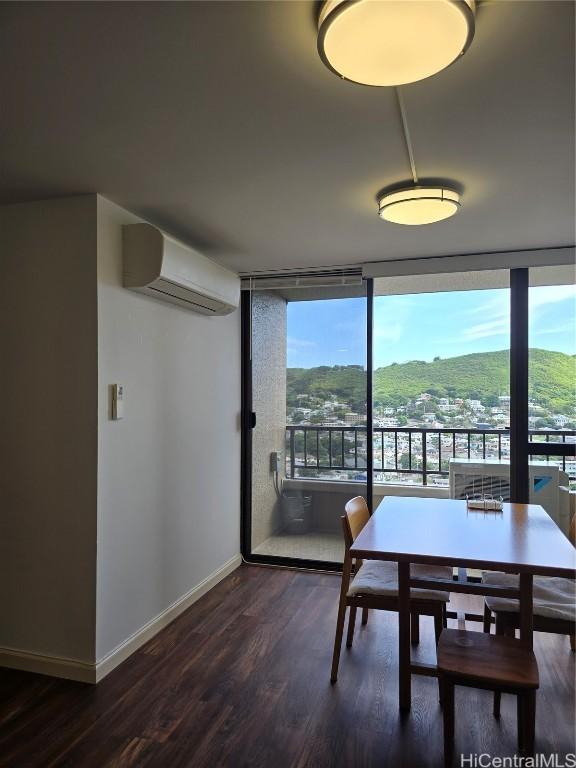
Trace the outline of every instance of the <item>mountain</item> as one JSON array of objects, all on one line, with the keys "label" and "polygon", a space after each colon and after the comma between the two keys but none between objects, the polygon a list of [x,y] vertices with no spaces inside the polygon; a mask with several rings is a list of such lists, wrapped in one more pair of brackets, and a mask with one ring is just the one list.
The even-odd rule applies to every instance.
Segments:
[{"label": "mountain", "polygon": [[[452,358],[436,359],[432,362],[415,361],[378,368],[374,373],[374,402],[393,405],[401,405],[425,391],[437,397],[456,397],[478,399],[487,405],[496,404],[499,395],[509,394],[509,352],[503,351],[476,353]],[[358,408],[365,400],[366,373],[361,366],[322,366],[314,368],[288,368],[287,373],[287,399],[289,407],[298,405],[297,394],[304,394],[325,399],[335,398]],[[576,375],[576,356],[539,349],[530,349],[530,397],[543,406],[557,413],[571,412],[575,405]]]}]

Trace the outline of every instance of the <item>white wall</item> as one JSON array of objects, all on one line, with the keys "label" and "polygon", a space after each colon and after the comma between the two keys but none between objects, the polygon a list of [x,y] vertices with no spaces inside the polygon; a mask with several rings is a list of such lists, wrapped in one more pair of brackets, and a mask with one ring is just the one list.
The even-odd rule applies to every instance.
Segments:
[{"label": "white wall", "polygon": [[[221,318],[207,318],[129,291],[122,287],[121,226],[136,218],[96,194],[41,202],[0,207],[0,394],[2,405],[0,423],[0,664],[88,681],[97,680],[239,563],[240,497],[240,312]],[[126,417],[121,422],[109,420],[109,385],[116,382],[126,386]]]},{"label": "white wall", "polygon": [[0,207],[0,336],[1,350],[0,401],[2,405],[0,420],[0,649],[1,662],[11,664],[12,654],[26,655],[31,664],[37,656],[92,663],[95,651],[97,394],[96,196],[87,196]]},{"label": "white wall", "polygon": [[[101,659],[239,553],[240,505],[240,312],[224,317],[204,317],[122,288],[121,226],[137,219],[100,196],[98,200],[98,534],[96,659]],[[125,384],[125,418],[118,422],[109,420],[109,387],[113,383]]]}]

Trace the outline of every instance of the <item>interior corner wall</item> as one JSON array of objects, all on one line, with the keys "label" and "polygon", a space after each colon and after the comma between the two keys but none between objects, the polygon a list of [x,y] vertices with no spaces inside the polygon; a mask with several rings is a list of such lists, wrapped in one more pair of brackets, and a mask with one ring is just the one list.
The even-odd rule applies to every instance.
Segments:
[{"label": "interior corner wall", "polygon": [[[106,199],[98,197],[98,545],[97,576],[97,660],[104,659],[229,563],[240,563],[240,312],[221,317],[206,317],[122,288],[122,225],[139,220]],[[110,386],[116,382],[125,386],[125,416],[121,421],[110,420]]]},{"label": "interior corner wall", "polygon": [[[252,449],[252,522],[251,541],[253,550],[281,528],[280,510],[270,466],[270,452],[280,452],[284,458],[286,427],[286,364],[287,304],[284,298],[273,292],[254,292],[252,296],[252,377],[253,407],[256,414],[256,427],[253,432]],[[285,472],[281,472],[279,478],[280,482]]]},{"label": "interior corner wall", "polygon": [[76,197],[0,207],[0,330],[2,369],[0,395],[2,403],[0,453],[0,654],[93,663],[95,650],[97,394],[96,195]]}]

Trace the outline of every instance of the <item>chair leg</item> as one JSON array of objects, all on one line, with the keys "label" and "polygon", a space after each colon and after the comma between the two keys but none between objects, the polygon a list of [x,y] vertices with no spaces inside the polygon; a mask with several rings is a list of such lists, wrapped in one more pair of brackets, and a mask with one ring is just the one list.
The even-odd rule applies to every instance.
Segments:
[{"label": "chair leg", "polygon": [[[493,711],[494,717],[498,718],[500,717],[501,703],[501,691],[495,691],[493,701]],[[505,628],[503,620],[500,614],[496,613],[496,618],[495,631],[496,635],[505,635]]]},{"label": "chair leg", "polygon": [[368,622],[368,617],[369,609],[365,606],[362,610],[362,625],[366,625]]},{"label": "chair leg", "polygon": [[443,712],[444,736],[444,766],[448,768],[453,764],[454,740],[454,683],[442,675]]},{"label": "chair leg", "polygon": [[349,649],[352,646],[354,633],[357,607],[353,604],[350,608],[348,623],[348,629],[346,645]]},{"label": "chair leg", "polygon": [[536,690],[530,690],[523,695],[524,700],[522,709],[523,711],[523,749],[526,755],[530,756],[534,755],[535,741],[535,726],[536,704]]},{"label": "chair leg", "polygon": [[517,734],[518,752],[521,753],[524,751],[525,743],[525,728],[526,724],[525,703],[525,699],[524,694],[520,693],[517,696]]},{"label": "chair leg", "polygon": [[443,602],[442,605],[442,626],[443,628],[447,628],[447,604]]},{"label": "chair leg", "polygon": [[484,607],[483,624],[483,633],[490,633],[491,629],[491,611],[485,603]]},{"label": "chair leg", "polygon": [[341,648],[342,639],[344,628],[346,608],[346,604],[339,606],[339,609],[336,630],[331,673],[331,683],[335,683],[337,681],[339,661]]},{"label": "chair leg", "polygon": [[347,595],[349,587],[351,570],[351,559],[347,551],[344,560],[339,604],[337,621],[332,664],[330,681],[334,684],[337,680],[339,661],[344,627],[347,602]]},{"label": "chair leg", "polygon": [[493,701],[493,716],[496,718],[500,718],[501,708],[501,691],[495,691]]},{"label": "chair leg", "polygon": [[419,614],[414,611],[411,615],[411,642],[414,646],[419,644],[420,636]]},{"label": "chair leg", "polygon": [[576,651],[576,635],[571,635],[570,638],[570,643],[571,649],[573,652]]},{"label": "chair leg", "polygon": [[[434,620],[435,642],[437,647],[439,642],[440,636],[446,621],[446,604],[442,603],[436,611],[433,618]],[[441,676],[438,677],[439,693],[439,702],[441,706],[443,706],[444,698],[444,687]]]},{"label": "chair leg", "polygon": [[444,623],[445,605],[443,604],[434,612],[434,623],[435,637],[436,645],[438,644],[443,627]]}]

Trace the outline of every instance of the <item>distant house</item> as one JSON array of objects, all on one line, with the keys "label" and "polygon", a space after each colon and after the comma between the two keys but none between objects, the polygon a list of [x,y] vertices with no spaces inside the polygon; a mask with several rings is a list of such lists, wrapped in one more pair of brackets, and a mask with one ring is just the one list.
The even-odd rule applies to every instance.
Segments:
[{"label": "distant house", "polygon": [[560,414],[552,416],[554,422],[556,426],[562,428],[566,426],[569,422],[570,420],[567,416]]}]

